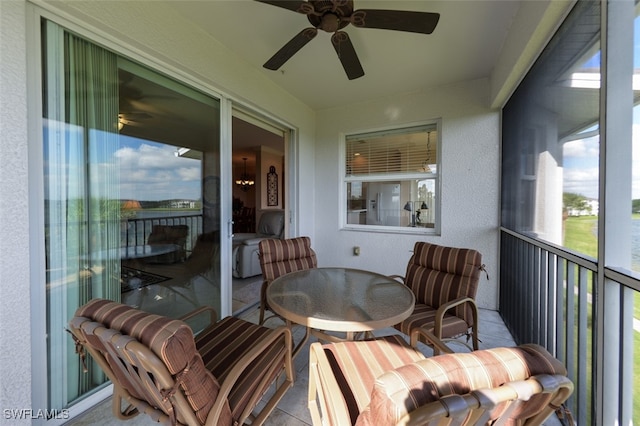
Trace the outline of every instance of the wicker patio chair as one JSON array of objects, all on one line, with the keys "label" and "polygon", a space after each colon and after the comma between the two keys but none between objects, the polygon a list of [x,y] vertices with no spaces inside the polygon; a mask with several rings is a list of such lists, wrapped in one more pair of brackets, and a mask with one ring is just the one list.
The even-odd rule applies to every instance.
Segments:
[{"label": "wicker patio chair", "polygon": [[[232,317],[228,317],[214,323],[215,311],[212,315],[212,323],[195,336],[186,322],[143,312],[122,304],[102,299],[95,299],[78,309],[68,325],[76,343],[76,351],[84,358],[86,349],[114,384],[113,414],[120,419],[125,420],[144,412],[154,420],[165,424],[206,425],[239,425],[249,420],[252,425],[261,425],[293,383],[291,357],[291,334],[287,328],[269,329]],[[254,415],[253,411],[267,390],[275,382],[275,391],[262,409]],[[201,309],[183,318],[190,320],[207,310]]]},{"label": "wicker patio chair", "polygon": [[[473,351],[478,349],[478,314],[475,298],[481,271],[485,271],[481,254],[474,249],[446,247],[423,242],[416,242],[404,277],[394,276],[404,282],[415,295],[416,301],[413,313],[405,320],[394,327],[411,338],[411,345],[415,346],[421,335],[413,332],[419,329],[424,328],[443,341],[465,335],[472,340]],[[435,348],[437,355],[439,349]]]},{"label": "wicker patio chair", "polygon": [[[308,403],[314,425],[347,425],[370,426],[405,425],[540,425],[562,405],[573,391],[573,384],[567,377],[566,367],[539,345],[528,344],[510,348],[498,348],[467,353],[452,353],[426,358],[416,349],[408,345],[401,336],[395,335],[368,341],[353,341],[327,344],[313,343],[310,348]],[[451,350],[430,333],[420,329],[423,338],[444,352]]]}]

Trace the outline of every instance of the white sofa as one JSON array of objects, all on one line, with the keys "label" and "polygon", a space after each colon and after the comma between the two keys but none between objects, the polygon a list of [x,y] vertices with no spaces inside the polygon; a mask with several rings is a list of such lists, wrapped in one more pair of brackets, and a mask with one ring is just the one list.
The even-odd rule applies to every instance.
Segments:
[{"label": "white sofa", "polygon": [[284,210],[269,210],[262,213],[255,233],[242,233],[234,234],[233,240],[232,271],[234,277],[239,278],[245,278],[261,274],[261,270],[258,253],[258,245],[261,240],[268,238],[283,238],[284,230]]}]

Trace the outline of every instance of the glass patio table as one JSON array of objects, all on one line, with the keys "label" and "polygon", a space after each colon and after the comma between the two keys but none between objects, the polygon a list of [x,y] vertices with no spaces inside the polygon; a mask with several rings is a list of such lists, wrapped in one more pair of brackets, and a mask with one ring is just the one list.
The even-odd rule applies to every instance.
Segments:
[{"label": "glass patio table", "polygon": [[347,340],[353,340],[357,333],[369,333],[374,330],[389,327],[401,322],[413,313],[415,301],[413,293],[403,284],[385,275],[357,269],[331,267],[329,268],[317,268],[289,273],[275,279],[267,288],[266,296],[270,309],[285,319],[288,325],[294,323],[306,326],[307,332],[294,351],[294,356],[309,338],[309,330],[322,341],[336,341],[344,339],[325,333],[325,331],[344,332]]}]

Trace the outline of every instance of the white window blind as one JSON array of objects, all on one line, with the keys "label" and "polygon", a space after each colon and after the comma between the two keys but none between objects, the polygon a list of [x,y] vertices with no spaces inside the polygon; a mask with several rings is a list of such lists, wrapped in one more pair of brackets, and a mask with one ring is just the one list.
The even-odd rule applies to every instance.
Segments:
[{"label": "white window blind", "polygon": [[397,129],[390,131],[346,136],[346,176],[363,176],[393,174],[433,173],[437,160],[437,141],[438,137],[435,125],[430,125],[411,128]]}]

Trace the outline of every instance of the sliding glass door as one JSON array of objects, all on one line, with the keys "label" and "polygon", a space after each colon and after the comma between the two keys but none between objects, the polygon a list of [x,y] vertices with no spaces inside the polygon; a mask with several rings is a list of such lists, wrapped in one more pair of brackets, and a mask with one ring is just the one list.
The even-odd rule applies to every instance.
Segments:
[{"label": "sliding glass door", "polygon": [[99,388],[107,380],[97,366],[89,364],[85,374],[65,327],[77,308],[93,298],[105,298],[125,303],[152,313],[178,317],[200,306],[210,306],[221,312],[220,234],[221,214],[220,101],[214,98],[94,44],[49,21],[42,21],[43,77],[44,238],[46,266],[46,318],[49,409],[63,409]]}]

